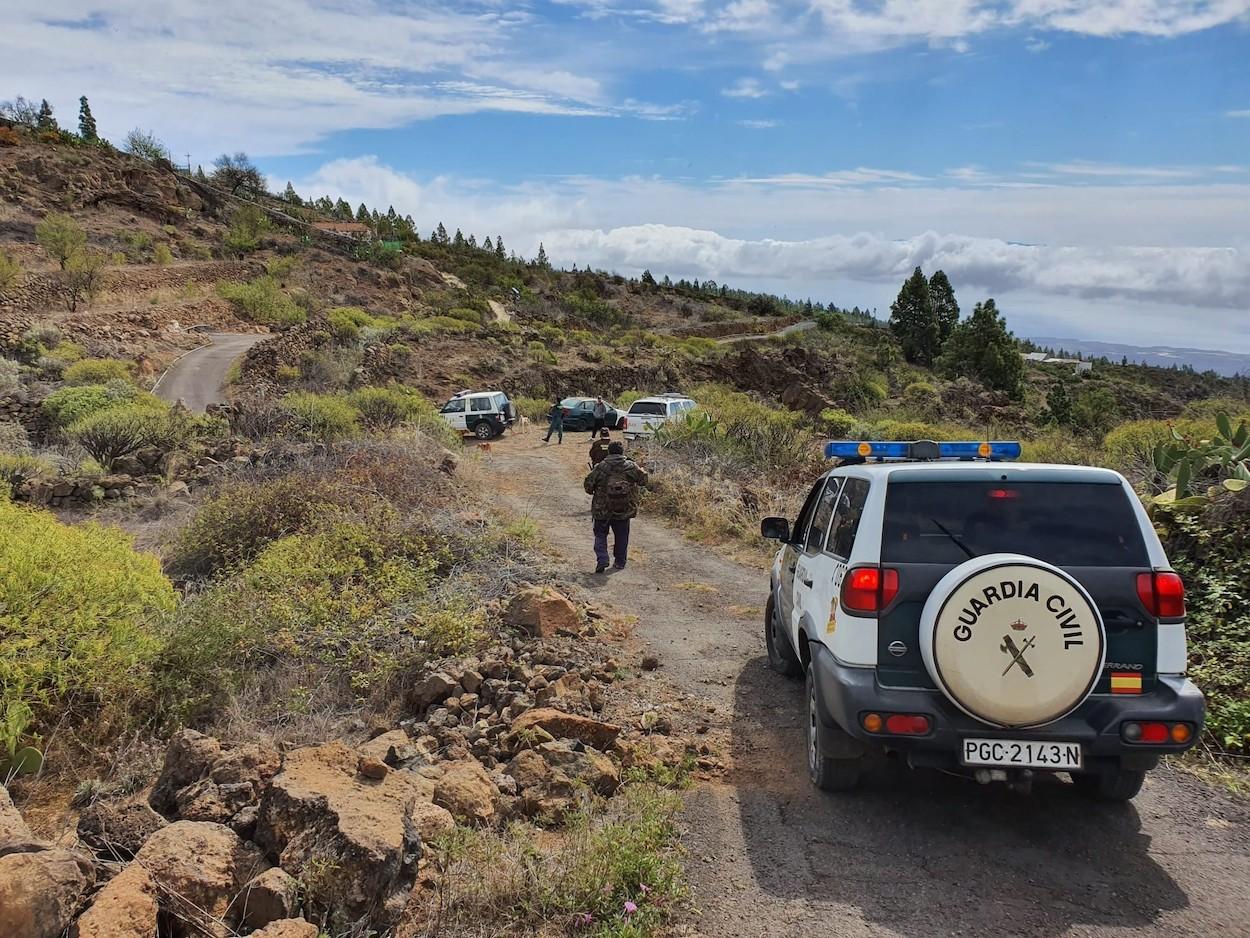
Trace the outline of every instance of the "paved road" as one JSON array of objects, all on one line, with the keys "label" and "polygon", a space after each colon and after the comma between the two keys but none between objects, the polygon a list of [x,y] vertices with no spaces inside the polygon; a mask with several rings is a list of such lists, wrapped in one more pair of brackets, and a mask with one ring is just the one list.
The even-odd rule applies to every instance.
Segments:
[{"label": "paved road", "polygon": [[580,435],[566,435],[564,447],[543,447],[536,433],[497,440],[487,461],[508,504],[537,521],[580,582],[600,600],[638,617],[636,633],[658,653],[663,667],[656,673],[690,696],[688,707],[704,709],[713,734],[728,748],[729,775],[722,783],[699,785],[687,795],[685,844],[695,909],[686,932],[708,938],[900,936],[1250,935],[1250,808],[1176,770],[1158,769],[1131,805],[1093,804],[1057,778],[1026,797],[933,771],[910,771],[883,758],[857,793],[830,795],[814,790],[805,777],[802,687],[766,669],[761,614],[768,574],[691,543],[650,517],[634,522],[629,569],[613,575],[590,574],[590,519],[579,487],[586,453]]},{"label": "paved road", "polygon": [[252,346],[269,337],[265,334],[214,334],[210,336],[211,344],[183,355],[160,380],[154,390],[157,395],[171,403],[180,400],[193,412],[203,412],[209,404],[223,401],[225,397],[224,384],[230,366]]}]

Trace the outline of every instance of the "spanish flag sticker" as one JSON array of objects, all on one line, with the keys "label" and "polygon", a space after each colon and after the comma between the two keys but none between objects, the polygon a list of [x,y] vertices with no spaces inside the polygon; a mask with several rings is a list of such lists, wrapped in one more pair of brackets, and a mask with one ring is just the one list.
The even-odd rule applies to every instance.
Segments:
[{"label": "spanish flag sticker", "polygon": [[1110,678],[1110,689],[1113,694],[1142,694],[1142,677],[1140,673],[1128,672],[1112,672]]}]

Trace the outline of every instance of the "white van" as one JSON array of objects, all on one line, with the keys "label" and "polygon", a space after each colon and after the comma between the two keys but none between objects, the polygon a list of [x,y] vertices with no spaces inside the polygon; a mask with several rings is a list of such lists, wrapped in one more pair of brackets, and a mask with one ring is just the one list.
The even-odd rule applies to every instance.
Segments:
[{"label": "white van", "polygon": [[636,440],[641,437],[652,436],[660,426],[672,421],[684,418],[698,406],[692,399],[673,393],[667,393],[657,396],[640,398],[632,403],[626,416],[627,424],[623,435],[628,439]]}]

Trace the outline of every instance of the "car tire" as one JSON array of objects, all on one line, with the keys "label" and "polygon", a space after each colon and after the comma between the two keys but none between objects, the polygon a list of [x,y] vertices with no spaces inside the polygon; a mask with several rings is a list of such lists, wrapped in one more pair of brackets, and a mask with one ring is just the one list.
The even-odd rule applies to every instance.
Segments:
[{"label": "car tire", "polygon": [[862,758],[830,758],[823,755],[830,737],[834,734],[846,732],[839,727],[829,727],[824,724],[819,711],[813,668],[809,663],[806,674],[807,730],[807,757],[809,778],[816,787],[827,792],[850,791],[858,786],[862,770]]},{"label": "car tire", "polygon": [[1145,771],[1114,768],[1095,772],[1074,774],[1072,778],[1077,788],[1085,794],[1100,801],[1109,802],[1127,802],[1134,798],[1140,791],[1144,783]]},{"label": "car tire", "polygon": [[474,436],[480,440],[490,440],[496,436],[497,432],[493,424],[486,420],[482,420],[474,427],[473,432]]},{"label": "car tire", "polygon": [[765,612],[765,636],[769,667],[781,675],[791,678],[797,677],[803,673],[801,662],[793,649],[788,636],[781,628],[777,620],[774,596],[770,593]]}]

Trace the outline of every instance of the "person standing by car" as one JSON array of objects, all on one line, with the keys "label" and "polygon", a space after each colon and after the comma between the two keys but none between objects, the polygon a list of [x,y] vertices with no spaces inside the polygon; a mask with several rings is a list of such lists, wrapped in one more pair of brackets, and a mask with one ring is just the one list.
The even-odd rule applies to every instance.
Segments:
[{"label": "person standing by car", "polygon": [[594,547],[597,564],[595,573],[603,573],[609,565],[608,540],[609,531],[613,537],[612,562],[616,570],[624,569],[627,561],[631,519],[637,514],[639,488],[649,485],[648,473],[634,462],[625,457],[623,444],[617,440],[609,444],[607,457],[590,471],[584,481],[584,490],[592,496],[591,512],[593,521]]},{"label": "person standing by car", "polygon": [[558,443],[562,444],[563,430],[564,411],[561,405],[561,400],[558,396],[554,402],[549,417],[549,425],[547,433],[543,440],[548,444],[553,433],[557,435]]},{"label": "person standing by car", "polygon": [[600,463],[607,457],[610,446],[610,431],[606,428],[599,430],[599,435],[593,441],[590,447],[589,456],[590,464],[592,468],[596,466]]},{"label": "person standing by car", "polygon": [[592,409],[593,423],[593,431],[596,435],[605,428],[605,424],[609,409],[607,404],[601,397],[597,397]]}]

